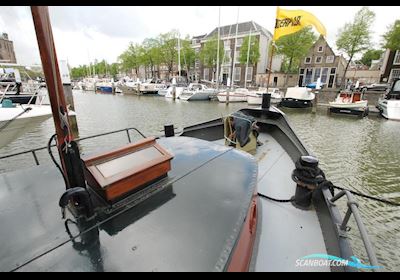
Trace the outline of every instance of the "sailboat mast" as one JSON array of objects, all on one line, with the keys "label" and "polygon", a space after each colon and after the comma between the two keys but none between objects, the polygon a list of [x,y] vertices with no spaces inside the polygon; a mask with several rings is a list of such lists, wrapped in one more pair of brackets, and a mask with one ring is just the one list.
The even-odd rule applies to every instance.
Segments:
[{"label": "sailboat mast", "polygon": [[35,29],[42,63],[44,73],[46,80],[47,87],[57,136],[57,145],[61,160],[62,167],[65,175],[67,172],[66,167],[62,153],[62,145],[66,142],[72,141],[73,137],[68,128],[69,126],[68,112],[62,83],[54,44],[54,40],[49,17],[48,7],[42,6],[31,6],[31,10]]},{"label": "sailboat mast", "polygon": [[247,82],[248,66],[249,58],[251,43],[251,30],[250,28],[249,40],[248,44],[247,59],[246,63],[245,76],[245,83],[244,87],[247,88]]},{"label": "sailboat mast", "polygon": [[238,29],[239,15],[239,11],[240,7],[238,7],[237,16],[236,32],[235,37],[234,51],[233,64],[232,62],[233,66],[231,77],[231,89],[233,89],[234,84],[234,80],[235,70],[236,54],[236,47],[237,43]]},{"label": "sailboat mast", "polygon": [[216,87],[218,90],[219,86],[219,56],[220,40],[220,20],[221,12],[220,14],[221,8],[220,6],[219,9],[219,15],[218,26],[218,30],[217,47],[217,61],[216,78]]},{"label": "sailboat mast", "polygon": [[180,54],[180,34],[178,31],[178,76],[181,77],[181,69]]}]

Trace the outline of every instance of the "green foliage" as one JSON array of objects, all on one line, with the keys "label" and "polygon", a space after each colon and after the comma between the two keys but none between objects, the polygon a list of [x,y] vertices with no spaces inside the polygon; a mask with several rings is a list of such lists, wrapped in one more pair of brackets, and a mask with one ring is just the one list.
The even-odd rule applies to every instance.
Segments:
[{"label": "green foliage", "polygon": [[221,65],[224,52],[223,43],[221,39],[219,45],[220,47],[218,52],[218,40],[216,36],[205,42],[204,46],[199,53],[199,57],[204,66],[206,67],[215,69],[217,65],[217,56],[219,56],[219,62]]},{"label": "green foliage", "polygon": [[338,37],[336,41],[336,45],[338,49],[344,51],[349,57],[342,79],[341,87],[344,85],[345,77],[348,67],[354,55],[358,53],[366,50],[370,47],[371,37],[371,26],[375,18],[375,13],[371,11],[366,7],[364,7],[358,11],[354,18],[353,22],[345,24],[339,31]]},{"label": "green foliage", "polygon": [[386,48],[393,50],[400,50],[400,20],[396,20],[394,24],[390,26],[388,32],[383,35],[384,40],[384,44],[383,47]]},{"label": "green foliage", "polygon": [[383,50],[377,50],[371,49],[367,51],[363,54],[363,55],[360,61],[365,65],[370,66],[371,66],[371,64],[372,60],[376,60],[380,58],[380,57],[383,52]]},{"label": "green foliage", "polygon": [[355,54],[366,50],[370,47],[371,37],[371,32],[370,28],[374,20],[375,16],[374,12],[365,7],[356,13],[354,20],[350,23],[346,23],[339,31],[338,37],[336,41],[337,48],[347,53],[351,59]]},{"label": "green foliage", "polygon": [[[180,40],[181,44],[181,61],[182,65],[184,65],[188,68],[194,67],[196,58],[196,54],[194,50],[191,46],[191,42],[189,38],[187,38],[183,40]],[[182,62],[183,60],[183,64]]]},{"label": "green foliage", "polygon": [[287,66],[285,70],[291,72],[295,68],[297,69],[300,61],[308,52],[316,40],[317,38],[313,31],[312,31],[311,27],[307,27],[300,30],[300,31],[281,37],[276,41],[277,53],[284,55]]},{"label": "green foliage", "polygon": [[177,30],[172,30],[172,31],[162,34],[159,35],[158,38],[160,49],[160,56],[161,60],[160,61],[167,66],[169,73],[171,73],[172,72],[174,63],[178,60],[178,48],[177,50],[178,42],[178,34]]},{"label": "green foliage", "polygon": [[118,58],[119,63],[120,62],[122,70],[126,71],[134,69],[135,69],[137,73],[141,63],[142,59],[140,57],[140,45],[136,44],[130,43],[128,49],[123,52]]},{"label": "green foliage", "polygon": [[247,61],[249,46],[249,41],[250,43],[249,59],[248,61],[249,65],[255,65],[258,61],[260,57],[259,46],[259,39],[252,35],[250,40],[250,36],[246,36],[243,41],[240,51],[240,53],[239,60],[241,64],[245,65]]}]

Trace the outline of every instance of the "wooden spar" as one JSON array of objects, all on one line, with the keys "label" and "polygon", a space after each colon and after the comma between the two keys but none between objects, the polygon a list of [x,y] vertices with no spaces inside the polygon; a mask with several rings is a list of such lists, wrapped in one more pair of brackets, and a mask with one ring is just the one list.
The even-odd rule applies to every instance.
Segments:
[{"label": "wooden spar", "polygon": [[[57,145],[61,160],[62,166],[65,176],[67,173],[63,156],[61,156],[63,152],[61,146],[66,141],[72,141],[72,135],[69,135],[64,132],[60,115],[60,111],[68,112],[65,99],[63,87],[59,70],[57,57],[55,49],[54,42],[48,9],[48,6],[31,6],[31,10],[35,29],[40,53],[44,73],[45,77],[55,126],[57,137]],[[69,126],[68,114],[66,114],[67,125]]]},{"label": "wooden spar", "polygon": [[270,79],[270,75],[272,71],[272,64],[274,49],[274,42],[272,41],[271,47],[272,47],[270,59],[269,64],[268,74],[267,85],[267,94],[268,92]]}]

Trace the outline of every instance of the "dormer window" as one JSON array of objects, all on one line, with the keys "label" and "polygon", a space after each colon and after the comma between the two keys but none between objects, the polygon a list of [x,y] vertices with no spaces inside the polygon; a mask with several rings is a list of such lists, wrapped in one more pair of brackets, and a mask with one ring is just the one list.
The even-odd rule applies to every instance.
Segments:
[{"label": "dormer window", "polygon": [[311,57],[306,57],[305,60],[305,64],[310,64],[311,62]]},{"label": "dormer window", "polygon": [[323,46],[319,46],[318,48],[318,52],[323,52]]}]

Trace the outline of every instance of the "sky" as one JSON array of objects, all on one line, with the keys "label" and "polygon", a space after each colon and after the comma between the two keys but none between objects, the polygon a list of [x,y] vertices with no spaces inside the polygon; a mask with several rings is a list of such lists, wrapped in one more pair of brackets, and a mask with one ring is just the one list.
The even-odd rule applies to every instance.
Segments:
[{"label": "sky", "polygon": [[[69,64],[73,67],[83,64],[87,64],[95,59],[100,60],[105,59],[108,63],[116,62],[118,56],[126,49],[130,42],[140,43],[146,38],[154,37],[177,28],[183,37],[187,35],[194,36],[208,33],[218,26],[220,8],[220,17],[221,26],[236,23],[239,9],[239,23],[252,20],[264,27],[272,33],[275,24],[276,6],[243,6],[239,7],[235,6],[189,6],[137,7],[133,6],[121,7],[53,6],[49,8],[58,59],[68,60]],[[2,6],[0,10],[0,32],[5,32],[9,34],[9,39],[13,41],[18,63],[24,65],[40,64],[40,59],[30,8],[26,7]],[[327,29],[327,41],[337,54],[342,53],[336,50],[335,42],[338,31],[346,22],[351,22],[355,14],[363,7],[349,6],[294,6],[286,7],[281,5],[281,9],[300,9],[313,13]],[[369,9],[375,12],[376,16],[372,29],[372,47],[379,47],[382,40],[381,35],[385,33],[389,25],[393,24],[396,19],[400,19],[400,6],[373,6]]]}]

